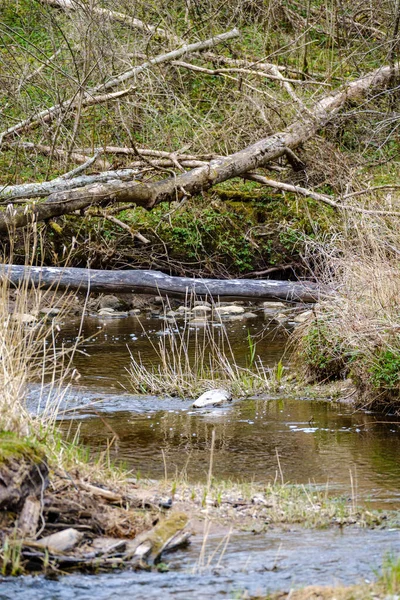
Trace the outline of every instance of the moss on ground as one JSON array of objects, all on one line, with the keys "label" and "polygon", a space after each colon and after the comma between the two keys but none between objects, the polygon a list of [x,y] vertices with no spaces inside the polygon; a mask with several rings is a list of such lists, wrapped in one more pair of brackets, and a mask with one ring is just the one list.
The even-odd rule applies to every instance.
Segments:
[{"label": "moss on ground", "polygon": [[45,458],[45,454],[43,446],[33,439],[27,438],[22,438],[12,432],[6,431],[2,431],[0,434],[0,465],[10,461],[20,461],[23,459],[31,462],[38,463],[42,462]]}]

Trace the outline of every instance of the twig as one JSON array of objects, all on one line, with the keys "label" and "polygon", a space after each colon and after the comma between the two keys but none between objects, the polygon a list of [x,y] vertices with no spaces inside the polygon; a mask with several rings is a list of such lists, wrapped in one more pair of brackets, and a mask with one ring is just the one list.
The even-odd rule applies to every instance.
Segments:
[{"label": "twig", "polygon": [[[151,25],[146,23],[141,20],[122,13],[94,6],[90,6],[90,11],[94,14],[119,22],[123,24],[150,34],[166,38],[176,43],[184,43],[179,37],[169,33],[160,27]],[[74,0],[41,0],[41,2],[66,10],[71,10],[75,11],[82,8],[82,5]]]},{"label": "twig", "polygon": [[[155,65],[171,61],[189,52],[206,49],[228,40],[239,36],[239,32],[236,28],[230,31],[201,42],[185,45],[173,51],[159,55],[133,68],[86,92],[89,97],[82,102],[85,106],[98,103],[117,98],[131,92],[133,88],[129,88],[120,92],[95,97],[95,94],[106,91],[128,80],[133,78]],[[76,102],[75,96],[71,98],[42,111],[32,117],[22,121],[0,133],[0,142],[5,138],[22,130],[30,129],[42,123],[51,120],[62,108],[72,108]]]},{"label": "twig", "polygon": [[96,217],[101,215],[105,219],[118,226],[129,233],[133,239],[136,239],[142,243],[146,245],[151,244],[150,240],[141,234],[142,233],[132,231],[131,227],[116,217],[108,213],[104,210],[98,209],[97,213],[90,213],[90,216]]},{"label": "twig", "polygon": [[[29,142],[18,141],[3,145],[3,149],[15,148],[17,149],[21,148],[28,151],[28,150],[35,151],[46,156],[57,156],[60,158],[68,158],[68,151],[60,148],[53,148],[50,146]],[[92,153],[92,149],[87,149],[85,153],[73,152],[69,155],[69,159],[73,162],[82,164],[87,162],[90,157],[86,155]],[[97,163],[100,168],[105,170],[110,168],[110,165],[108,161],[104,159],[100,159],[100,156],[104,150],[101,148],[95,150],[97,157]]]},{"label": "twig", "polygon": [[64,180],[69,180],[73,179],[73,178],[86,170],[92,165],[95,163],[100,153],[101,152],[97,152],[93,157],[88,158],[86,162],[82,164],[70,171],[60,176],[59,179]]},{"label": "twig", "polygon": [[330,196],[313,191],[302,187],[289,184],[268,179],[260,175],[251,173],[247,173],[243,175],[244,179],[252,180],[267,186],[284,191],[300,194],[322,202],[338,210],[345,210],[352,211],[364,214],[370,214],[386,216],[395,216],[400,217],[400,212],[397,211],[366,209],[359,207],[341,204],[338,200],[333,200]]},{"label": "twig", "polygon": [[277,75],[264,70],[255,70],[247,68],[234,67],[228,68],[211,69],[182,61],[171,61],[172,65],[188,69],[197,72],[204,73],[209,75],[216,76],[233,73],[246,74],[269,79],[282,81],[290,83],[294,83],[303,84],[304,82],[300,80],[284,78],[281,74]]}]

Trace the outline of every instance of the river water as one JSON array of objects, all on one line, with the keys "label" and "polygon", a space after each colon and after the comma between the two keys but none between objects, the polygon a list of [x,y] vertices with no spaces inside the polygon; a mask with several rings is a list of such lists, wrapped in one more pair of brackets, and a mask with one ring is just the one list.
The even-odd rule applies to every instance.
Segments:
[{"label": "river water", "polygon": [[[190,481],[205,480],[209,466],[211,434],[215,429],[214,477],[239,481],[271,482],[276,479],[278,471],[277,453],[285,482],[318,485],[378,508],[398,509],[400,501],[400,419],[353,410],[348,406],[320,400],[264,397],[233,401],[230,406],[194,412],[190,400],[164,397],[138,396],[130,393],[128,371],[130,353],[148,363],[156,360],[153,346],[163,336],[173,334],[172,326],[162,324],[161,319],[135,318],[120,319],[87,318],[83,325],[84,342],[74,364],[81,374],[80,385],[72,390],[68,412],[61,426],[67,435],[74,435],[79,427],[80,441],[89,446],[94,455],[111,445],[112,457],[128,466],[137,476],[153,478],[184,476]],[[0,599],[70,599],[155,598],[235,598],[245,591],[253,593],[313,584],[353,583],[374,578],[385,556],[400,553],[400,533],[396,530],[363,530],[357,529],[314,531],[292,528],[285,531],[273,529],[262,534],[236,533],[230,539],[226,552],[206,568],[198,566],[202,539],[197,535],[188,549],[170,556],[170,573],[117,573],[94,576],[73,575],[51,582],[39,577],[3,581],[0,587]],[[248,335],[252,337],[264,365],[273,367],[283,355],[288,335],[259,318],[244,323],[239,320],[216,325],[226,328],[236,361],[244,366],[249,355]],[[78,324],[72,322],[62,328],[65,343],[72,343],[78,332]],[[212,554],[226,533],[215,531],[207,541],[207,551]]]}]

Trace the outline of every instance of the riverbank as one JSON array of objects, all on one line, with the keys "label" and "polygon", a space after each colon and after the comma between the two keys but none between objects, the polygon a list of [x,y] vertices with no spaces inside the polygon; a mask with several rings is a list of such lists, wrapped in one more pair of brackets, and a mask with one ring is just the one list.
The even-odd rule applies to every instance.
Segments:
[{"label": "riverbank", "polygon": [[134,481],[127,473],[99,464],[84,463],[78,457],[76,449],[61,441],[62,452],[45,455],[46,444],[42,444],[3,433],[0,446],[2,458],[0,469],[2,483],[1,505],[2,531],[1,571],[4,576],[43,572],[49,575],[75,570],[99,572],[111,569],[157,569],[167,558],[168,553],[186,545],[194,533],[208,535],[213,528],[225,528],[226,532],[249,531],[259,533],[295,525],[304,528],[334,527],[385,528],[397,526],[398,516],[389,512],[374,511],[343,498],[337,498],[311,487],[280,484],[233,484],[226,481],[195,485],[176,481],[144,482]]}]

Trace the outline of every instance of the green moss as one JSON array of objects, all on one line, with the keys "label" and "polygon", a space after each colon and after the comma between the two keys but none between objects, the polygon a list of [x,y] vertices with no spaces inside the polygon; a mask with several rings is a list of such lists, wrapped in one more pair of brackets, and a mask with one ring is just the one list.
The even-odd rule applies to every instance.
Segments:
[{"label": "green moss", "polygon": [[156,525],[150,538],[153,543],[153,547],[152,550],[154,554],[158,554],[166,542],[179,531],[185,527],[188,521],[188,517],[186,514],[178,512],[173,512],[166,518]]},{"label": "green moss", "polygon": [[13,459],[16,460],[26,459],[31,462],[40,463],[44,458],[44,452],[42,447],[37,442],[27,438],[22,438],[11,432],[5,431],[0,432],[0,465]]},{"label": "green moss", "polygon": [[388,350],[383,350],[378,354],[369,370],[374,387],[379,388],[385,388],[389,390],[396,390],[400,391],[399,387],[400,381],[400,351],[396,351],[392,349],[386,349]]}]

